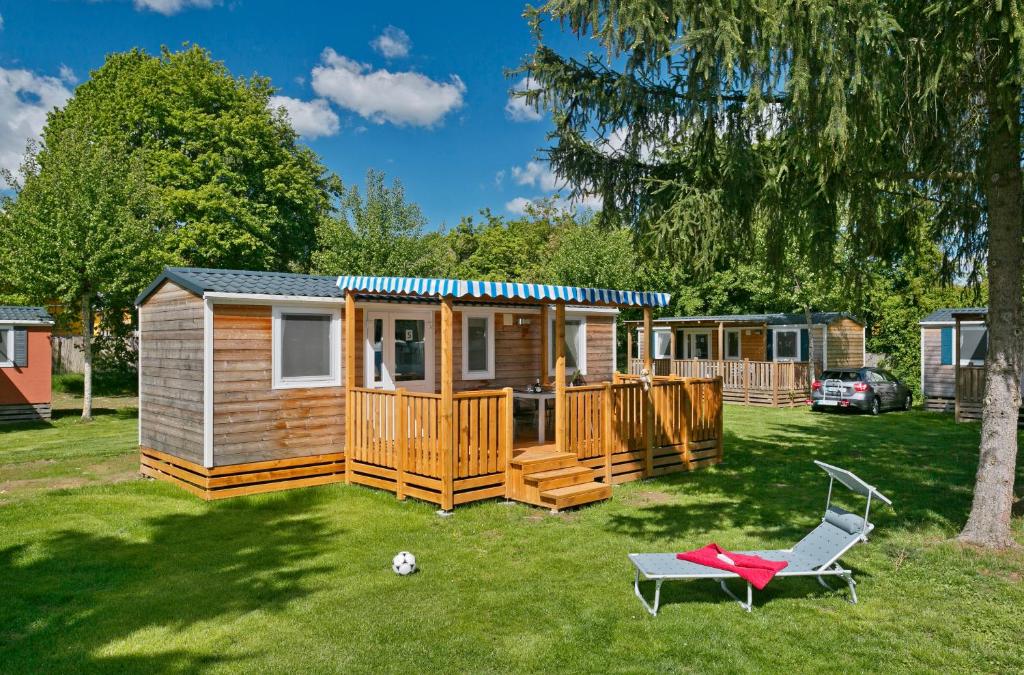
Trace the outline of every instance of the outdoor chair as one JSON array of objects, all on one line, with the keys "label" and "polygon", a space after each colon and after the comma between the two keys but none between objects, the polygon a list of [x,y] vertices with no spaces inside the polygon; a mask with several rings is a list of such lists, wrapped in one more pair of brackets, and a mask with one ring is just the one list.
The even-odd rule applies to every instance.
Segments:
[{"label": "outdoor chair", "polygon": [[[743,551],[737,553],[757,556],[772,561],[786,561],[789,565],[777,573],[776,577],[816,577],[820,584],[829,590],[833,590],[823,578],[829,576],[842,578],[848,583],[852,603],[857,603],[856,584],[850,570],[843,568],[837,561],[857,543],[866,541],[874,526],[869,520],[872,501],[877,500],[891,506],[892,502],[875,488],[847,470],[814,460],[830,477],[829,490],[822,522],[791,549]],[[634,592],[651,615],[658,615],[662,582],[669,580],[708,579],[718,581],[723,591],[750,613],[753,603],[753,590],[751,584],[747,582],[746,601],[741,600],[727,587],[726,580],[740,577],[736,573],[678,559],[675,553],[632,553],[628,555],[635,568]],[[836,481],[867,500],[863,517],[831,505],[833,487]],[[641,580],[653,581],[655,589],[653,603],[648,603],[639,589]]]}]

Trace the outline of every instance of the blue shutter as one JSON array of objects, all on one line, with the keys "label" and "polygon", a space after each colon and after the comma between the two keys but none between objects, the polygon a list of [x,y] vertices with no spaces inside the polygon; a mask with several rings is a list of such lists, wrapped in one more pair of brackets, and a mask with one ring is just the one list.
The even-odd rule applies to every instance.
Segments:
[{"label": "blue shutter", "polygon": [[808,329],[800,329],[800,361],[809,362],[809,347],[810,341]]},{"label": "blue shutter", "polygon": [[27,367],[28,363],[27,346],[27,330],[23,328],[14,328],[13,364],[18,367]]},{"label": "blue shutter", "polygon": [[940,333],[940,365],[953,365],[953,327],[942,327]]},{"label": "blue shutter", "polygon": [[766,329],[766,361],[773,361],[773,329]]}]

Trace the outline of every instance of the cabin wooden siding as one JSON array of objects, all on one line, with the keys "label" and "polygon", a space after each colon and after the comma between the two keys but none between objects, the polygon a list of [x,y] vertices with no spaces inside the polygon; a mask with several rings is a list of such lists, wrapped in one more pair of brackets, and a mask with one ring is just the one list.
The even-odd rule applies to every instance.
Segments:
[{"label": "cabin wooden siding", "polygon": [[941,335],[942,327],[927,327],[922,327],[922,349],[923,397],[928,398],[955,399],[955,365],[941,365]]},{"label": "cabin wooden siding", "polygon": [[139,358],[140,378],[139,389],[140,397],[139,424],[141,445],[201,464],[203,460],[203,300],[168,280],[147,299],[139,309],[142,337]]},{"label": "cabin wooden siding", "polygon": [[848,368],[859,368],[864,366],[865,335],[863,326],[847,317],[835,321],[828,325],[828,355],[827,364],[829,368],[843,367]]},{"label": "cabin wooden siding", "polygon": [[[51,378],[52,364],[50,338],[52,327],[38,325],[20,326],[15,324],[15,331],[26,330],[26,366],[13,365],[0,368],[0,406],[51,404]],[[0,330],[7,330],[8,326],[4,325]]]},{"label": "cabin wooden siding", "polygon": [[[272,305],[247,305],[215,304],[213,346],[214,357],[213,446],[214,465],[218,466],[343,452],[344,443],[345,386],[273,389],[272,380]],[[343,359],[339,354],[339,361],[343,370]]]},{"label": "cabin wooden siding", "polygon": [[766,338],[764,330],[759,328],[740,328],[741,340],[741,349],[740,358],[755,361],[764,361],[766,358]]}]

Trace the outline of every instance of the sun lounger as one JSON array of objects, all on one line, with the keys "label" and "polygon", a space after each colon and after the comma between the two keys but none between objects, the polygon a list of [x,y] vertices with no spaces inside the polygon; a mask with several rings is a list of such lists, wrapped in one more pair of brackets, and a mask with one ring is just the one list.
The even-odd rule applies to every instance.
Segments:
[{"label": "sun lounger", "polygon": [[[849,471],[815,460],[816,464],[830,476],[828,496],[822,522],[791,549],[746,551],[738,552],[748,555],[755,555],[769,560],[786,561],[789,565],[777,573],[775,577],[816,577],[821,585],[832,590],[824,578],[829,576],[842,578],[848,584],[852,602],[857,603],[855,584],[851,571],[843,568],[838,561],[851,548],[859,542],[867,542],[867,536],[875,527],[868,521],[872,500],[878,500],[891,506],[891,501],[876,489]],[[723,591],[749,612],[753,603],[753,588],[748,582],[745,601],[736,596],[727,586],[726,581],[740,576],[735,573],[677,559],[675,553],[631,553],[629,558],[635,567],[634,591],[649,613],[657,615],[662,582],[670,580],[708,579],[718,581]],[[832,490],[836,481],[868,500],[863,517],[831,505]],[[647,602],[640,590],[640,580],[655,582],[653,603]]]}]

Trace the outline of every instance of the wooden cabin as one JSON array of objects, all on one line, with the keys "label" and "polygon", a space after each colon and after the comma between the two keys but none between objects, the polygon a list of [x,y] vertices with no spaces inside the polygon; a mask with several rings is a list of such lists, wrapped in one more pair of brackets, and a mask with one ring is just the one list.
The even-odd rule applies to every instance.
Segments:
[{"label": "wooden cabin", "polygon": [[4,422],[42,419],[47,420],[51,418],[51,376],[52,368],[50,340],[54,321],[43,307],[0,306],[0,423]]},{"label": "wooden cabin", "polygon": [[988,344],[987,307],[947,308],[935,310],[919,322],[921,334],[921,388],[925,410],[954,413],[957,421],[980,419],[984,399],[985,365]]},{"label": "wooden cabin", "polygon": [[[792,406],[805,403],[812,379],[828,368],[861,368],[865,360],[865,325],[849,314],[837,312],[812,312],[810,325],[802,313],[788,313],[668,317],[654,320],[650,328],[654,338],[654,372],[659,375],[673,374],[684,377],[722,377],[724,400],[752,405]],[[643,367],[639,349],[645,331],[642,322],[628,322],[629,373],[640,373]]]},{"label": "wooden cabin", "polygon": [[[460,280],[324,276],[168,267],[138,298],[140,347],[139,441],[143,474],[175,483],[207,499],[341,481],[372,486],[437,503],[444,510],[479,499],[504,497],[557,509],[607,498],[612,483],[715,463],[721,458],[720,382],[707,378],[659,378],[651,383],[615,373],[615,338],[618,307],[641,307],[647,314],[668,302],[667,294]],[[542,392],[526,391],[539,382]]]}]

